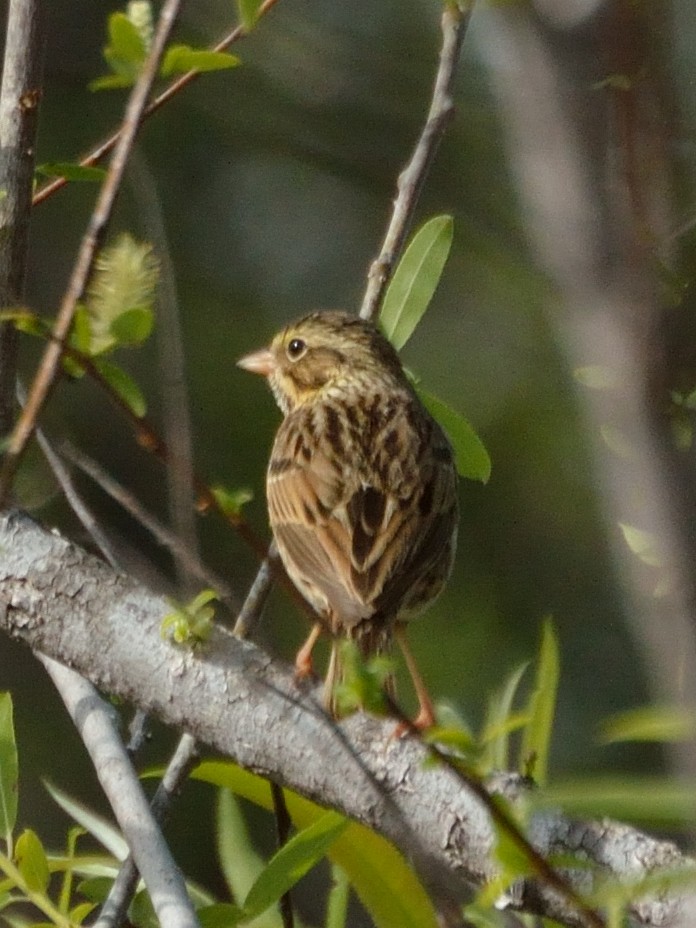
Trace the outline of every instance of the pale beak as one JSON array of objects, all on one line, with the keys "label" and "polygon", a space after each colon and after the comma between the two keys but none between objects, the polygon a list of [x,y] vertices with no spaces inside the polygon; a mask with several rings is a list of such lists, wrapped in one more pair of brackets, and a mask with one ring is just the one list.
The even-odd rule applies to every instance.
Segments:
[{"label": "pale beak", "polygon": [[238,366],[246,370],[266,377],[270,376],[275,369],[276,363],[273,353],[267,348],[264,348],[244,356],[236,362]]}]

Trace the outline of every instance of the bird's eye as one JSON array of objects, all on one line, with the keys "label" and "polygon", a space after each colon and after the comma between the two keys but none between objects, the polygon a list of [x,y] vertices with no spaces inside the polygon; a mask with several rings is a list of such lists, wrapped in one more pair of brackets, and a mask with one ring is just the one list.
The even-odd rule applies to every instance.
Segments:
[{"label": "bird's eye", "polygon": [[287,349],[287,353],[290,360],[296,361],[303,355],[306,350],[306,344],[303,339],[293,338],[288,344]]}]

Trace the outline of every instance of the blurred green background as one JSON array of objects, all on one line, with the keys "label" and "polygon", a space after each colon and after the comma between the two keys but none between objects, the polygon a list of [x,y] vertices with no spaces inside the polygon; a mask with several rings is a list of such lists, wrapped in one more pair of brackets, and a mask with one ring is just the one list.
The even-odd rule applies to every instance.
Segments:
[{"label": "blurred green background", "polygon": [[[235,358],[266,341],[284,323],[312,308],[359,308],[369,264],[378,251],[398,177],[424,121],[439,47],[438,3],[413,0],[329,4],[311,0],[284,0],[233,50],[244,62],[239,69],[205,76],[147,123],[112,226],[169,249],[184,340],[196,466],[209,481],[254,488],[247,515],[260,534],[268,535],[263,488],[265,465],[279,414],[265,385],[234,367]],[[452,580],[438,603],[411,627],[413,649],[434,694],[475,726],[484,712],[486,696],[518,662],[534,657],[543,617],[553,615],[561,641],[562,675],[551,776],[597,770],[660,770],[658,750],[597,746],[596,724],[610,713],[647,702],[650,677],[630,630],[597,499],[597,481],[571,377],[546,314],[553,289],[533,259],[503,145],[498,107],[477,49],[477,12],[465,45],[456,91],[457,112],[428,179],[418,210],[417,224],[440,211],[455,216],[453,251],[431,308],[404,352],[405,363],[436,393],[470,419],[487,446],[494,464],[488,486],[462,481],[459,552]],[[101,56],[107,15],[119,6],[92,0],[52,0],[37,161],[70,160],[118,123],[124,92],[90,94],[86,84],[105,70]],[[22,769],[22,806],[25,822],[60,841],[62,823],[49,824],[52,807],[38,783],[41,775],[99,805],[101,799],[81,750],[41,669],[23,650],[5,641],[0,658],[0,687],[15,690]],[[149,509],[167,519],[162,466],[137,446],[130,428],[87,380],[60,385],[45,416],[51,435],[68,438],[98,460]],[[73,184],[36,210],[33,218],[27,303],[48,316],[56,310],[97,188]],[[205,560],[243,595],[255,572],[256,560],[228,527],[211,515],[198,522]],[[171,562],[143,530],[83,478],[77,481],[109,530],[131,548],[141,568],[150,562],[171,582]],[[258,637],[265,648],[288,660],[307,629],[285,594],[275,593]],[[232,4],[202,0],[186,5],[177,37],[192,44],[209,44],[229,28]],[[672,7],[680,39],[671,46],[678,106],[693,113],[694,91],[680,76],[693,62],[694,16],[688,2]],[[156,335],[144,348],[119,357],[143,387],[155,422],[161,420],[161,368]],[[173,824],[204,839],[211,826],[203,789],[197,786],[186,792]],[[54,493],[36,510],[39,518],[87,541],[63,501]],[[181,849],[184,867],[203,880],[216,881],[193,838]],[[173,733],[158,733],[149,750],[150,760],[162,759]],[[23,342],[22,368],[29,378],[39,346]],[[683,140],[682,164],[693,158],[693,142]],[[36,472],[31,470],[32,493],[42,496]],[[154,230],[159,209],[167,242]]]}]

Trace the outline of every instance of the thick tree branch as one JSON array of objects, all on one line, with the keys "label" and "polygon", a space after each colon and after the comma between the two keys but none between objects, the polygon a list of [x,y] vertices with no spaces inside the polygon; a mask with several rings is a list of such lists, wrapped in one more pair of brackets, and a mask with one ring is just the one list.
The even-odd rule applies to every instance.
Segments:
[{"label": "thick tree branch", "polygon": [[[220,750],[244,766],[375,828],[412,856],[419,867],[447,882],[451,890],[463,891],[465,884],[481,885],[494,875],[494,834],[485,808],[446,767],[426,767],[427,749],[415,739],[393,739],[393,724],[357,714],[337,725],[325,716],[313,691],[297,689],[290,670],[250,644],[216,628],[208,642],[197,651],[182,650],[161,639],[160,622],[170,608],[165,601],[57,535],[17,513],[0,516],[0,627],[44,654],[76,668],[100,688],[157,715],[166,723],[186,730],[198,741]],[[536,817],[531,832],[535,845],[545,854],[571,851],[587,858],[607,876],[634,881],[656,871],[695,866],[673,844],[655,840],[628,827],[612,823],[578,823],[552,812]],[[677,889],[633,903],[633,913],[644,925],[685,928],[695,922],[690,898]],[[579,923],[555,895],[529,881],[511,895],[512,906],[540,912],[571,926]],[[491,787],[513,799],[525,788],[515,775],[500,775]],[[586,870],[568,874],[574,885],[586,889],[591,874]]]}]

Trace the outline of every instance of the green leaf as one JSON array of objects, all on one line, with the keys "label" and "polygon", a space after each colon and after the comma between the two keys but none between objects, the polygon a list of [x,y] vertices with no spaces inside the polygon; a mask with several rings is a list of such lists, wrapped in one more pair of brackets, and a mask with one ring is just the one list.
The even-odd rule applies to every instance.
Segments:
[{"label": "green leaf", "polygon": [[693,784],[659,777],[622,775],[624,776],[587,776],[558,782],[532,793],[529,798],[535,808],[561,808],[569,815],[583,819],[609,817],[659,828],[681,828],[696,823],[696,807],[694,803]]},{"label": "green leaf", "polygon": [[[350,822],[328,851],[328,858],[345,871],[360,901],[370,915],[376,928],[437,928],[438,922],[431,900],[415,874],[395,847],[383,838],[364,826]],[[211,761],[201,763],[192,773],[193,778],[224,787],[268,810],[273,808],[269,784],[262,778],[246,771],[229,762]],[[325,810],[286,789],[285,798],[291,818],[296,828],[304,828],[321,818]]]},{"label": "green leaf", "polygon": [[211,905],[202,907],[196,910],[196,914],[201,928],[233,928],[246,916],[244,912],[233,904],[227,903],[216,903]]},{"label": "green leaf", "polygon": [[509,761],[508,750],[509,734],[512,729],[509,725],[512,714],[512,708],[521,680],[529,665],[528,661],[524,662],[511,673],[500,689],[489,698],[484,728],[480,739],[485,748],[482,763],[485,770],[503,770],[508,769]]},{"label": "green leaf", "polygon": [[128,854],[128,846],[116,828],[108,821],[45,780],[44,786],[56,804],[71,818],[80,825],[91,835],[114,857],[120,861],[124,860]]},{"label": "green leaf", "polygon": [[260,8],[262,4],[262,0],[237,0],[238,11],[240,20],[243,27],[246,32],[251,31],[258,19]]},{"label": "green leaf", "polygon": [[324,857],[330,847],[345,829],[349,821],[334,811],[326,813],[311,825],[294,836],[274,855],[249,891],[244,904],[244,911],[249,918],[259,915],[277,901]]},{"label": "green leaf", "polygon": [[160,71],[161,75],[165,77],[178,73],[185,73],[189,71],[210,72],[233,68],[238,66],[242,63],[237,56],[224,52],[218,52],[205,49],[195,49],[187,45],[179,44],[168,47]]},{"label": "green leaf", "polygon": [[37,166],[36,171],[44,176],[55,177],[62,177],[69,181],[88,182],[101,182],[106,176],[106,172],[103,168],[92,166],[85,166],[72,162],[48,162]]},{"label": "green leaf", "polygon": [[379,320],[382,330],[397,350],[401,350],[412,334],[427,308],[437,287],[449,253],[453,236],[453,220],[451,216],[443,215],[429,220],[414,235],[398,265],[386,292]]},{"label": "green leaf", "polygon": [[333,865],[332,870],[332,885],[329,895],[327,907],[326,928],[345,928],[347,921],[348,904],[350,893],[350,884],[346,874],[340,867]]},{"label": "green leaf", "polygon": [[35,832],[27,828],[17,839],[15,850],[15,857],[18,868],[27,886],[31,891],[43,893],[47,889],[50,879],[50,875],[47,858],[42,844]]},{"label": "green leaf", "polygon": [[[255,849],[249,835],[239,802],[236,797],[229,789],[219,788],[216,812],[216,832],[218,857],[223,874],[232,898],[238,900],[246,897],[251,887],[264,869],[265,862]],[[278,909],[266,913],[264,917],[264,928],[282,928],[282,921]]]},{"label": "green leaf", "polygon": [[136,382],[121,368],[110,362],[100,359],[95,362],[95,367],[111,388],[120,398],[136,417],[141,418],[145,415],[147,408],[145,398]]},{"label": "green leaf", "polygon": [[554,718],[559,675],[559,653],[558,644],[552,621],[548,619],[544,621],[534,689],[528,705],[529,722],[524,731],[521,750],[521,772],[532,776],[539,785],[546,785],[550,744]]},{"label": "green leaf", "polygon": [[147,48],[138,26],[124,13],[116,12],[109,17],[108,24],[109,42],[103,52],[105,60],[113,73],[92,81],[89,86],[91,90],[129,86],[135,83],[147,54]]},{"label": "green leaf", "polygon": [[460,476],[487,483],[491,472],[491,461],[485,447],[467,420],[440,399],[418,387],[417,392],[424,405],[441,426],[448,436],[454,450],[457,469]]},{"label": "green leaf", "polygon": [[234,518],[238,518],[241,514],[244,505],[253,499],[253,492],[247,488],[229,489],[220,485],[215,485],[211,490],[214,497],[223,512],[227,517]]},{"label": "green leaf", "polygon": [[671,743],[691,741],[696,733],[696,714],[682,707],[649,706],[615,714],[601,724],[600,742],[605,744],[628,741],[646,741]]},{"label": "green leaf", "polygon": [[124,346],[134,346],[142,344],[151,334],[154,324],[154,314],[151,308],[145,307],[135,307],[122,313],[114,319],[110,326],[109,331],[119,345]]},{"label": "green leaf", "polygon": [[11,853],[12,833],[16,823],[18,799],[18,756],[14,732],[13,709],[12,698],[10,692],[0,693],[0,836],[5,838],[8,848],[8,853]]}]

